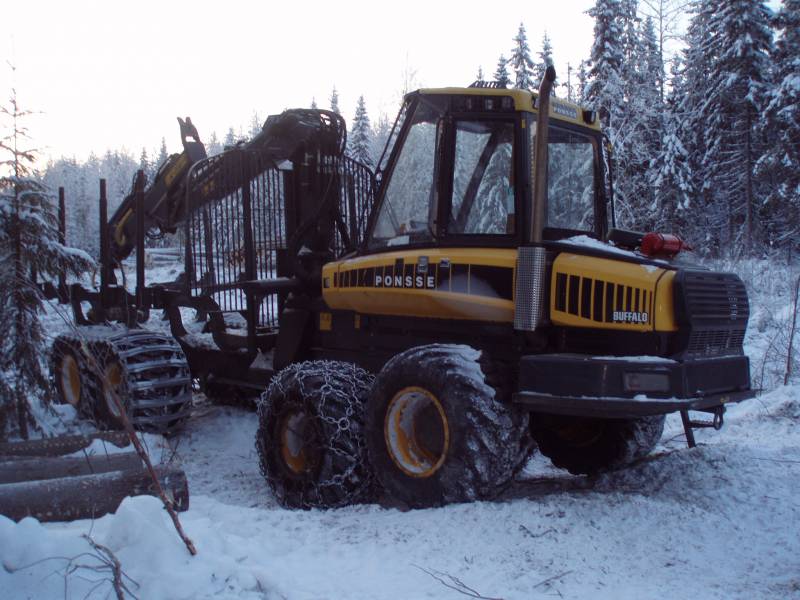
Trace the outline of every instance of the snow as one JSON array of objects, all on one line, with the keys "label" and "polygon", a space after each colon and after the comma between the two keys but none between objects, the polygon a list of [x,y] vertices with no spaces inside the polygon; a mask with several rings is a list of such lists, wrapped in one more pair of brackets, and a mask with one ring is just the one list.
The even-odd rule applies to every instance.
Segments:
[{"label": "snow", "polygon": [[[648,258],[638,253],[620,248],[593,238],[587,235],[577,235],[560,241],[563,243],[602,251],[607,253],[616,254],[639,259]],[[659,268],[652,265],[642,265],[649,273]],[[650,259],[652,262],[666,265],[670,264],[665,261],[654,259]]]},{"label": "snow", "polygon": [[[168,439],[145,435],[154,462],[177,462],[188,474],[191,508],[179,518],[199,551],[190,557],[156,498],[127,498],[115,513],[95,520],[42,524],[31,518],[15,523],[0,516],[0,596],[5,600],[33,598],[104,598],[112,594],[107,574],[77,567],[99,564],[84,534],[112,550],[120,561],[131,591],[140,599],[257,598],[303,600],[453,599],[463,597],[434,578],[453,584],[452,576],[485,596],[509,600],[559,597],[603,599],[698,598],[711,600],[800,597],[800,503],[800,386],[788,386],[728,408],[722,431],[696,430],[698,448],[687,449],[679,416],[670,415],[661,441],[654,454],[628,469],[594,478],[570,476],[537,453],[499,500],[404,512],[382,503],[331,510],[290,511],[280,508],[261,477],[254,445],[256,414],[243,409],[211,406],[192,418],[181,433]],[[786,360],[771,359],[776,332],[785,328],[795,276],[777,276],[761,263],[739,264],[739,271],[749,288],[753,313],[746,343],[755,380],[763,368],[774,383]],[[46,316],[46,330],[54,334],[65,329],[65,319],[52,309]],[[64,406],[52,428],[61,431],[74,419],[74,411]],[[95,441],[88,452],[130,451]],[[665,362],[659,357],[600,357],[610,359]],[[161,280],[169,268],[160,266],[147,276]],[[152,314],[150,325],[160,324],[160,314]],[[478,351],[463,347],[465,355],[473,358]]]},{"label": "snow", "polygon": [[[680,420],[671,416],[657,453],[632,468],[593,479],[566,475],[538,456],[500,500],[405,512],[372,504],[335,510],[290,511],[278,508],[260,477],[253,442],[256,416],[244,410],[221,408],[191,422],[187,431],[173,441],[188,476],[192,495],[190,510],[180,516],[184,527],[198,549],[198,556],[190,558],[156,499],[148,497],[127,498],[115,514],[91,521],[42,525],[30,518],[16,524],[0,516],[0,586],[6,599],[63,597],[65,559],[89,551],[84,533],[114,551],[125,573],[139,584],[130,588],[141,598],[233,598],[346,599],[459,598],[424,570],[453,576],[486,596],[514,599],[560,596],[567,598],[791,598],[800,591],[800,539],[793,524],[798,522],[800,483],[800,387],[788,387],[729,409],[726,427],[721,432],[696,431],[700,445],[690,451],[680,437]],[[68,598],[83,598],[93,585],[74,574],[69,577]],[[88,597],[105,597],[110,588],[104,583]]]},{"label": "snow", "polygon": [[592,356],[591,359],[594,360],[620,361],[636,363],[646,363],[651,364],[655,363],[660,364],[673,364],[677,361],[670,359],[657,356],[648,356],[644,355],[642,356]]}]

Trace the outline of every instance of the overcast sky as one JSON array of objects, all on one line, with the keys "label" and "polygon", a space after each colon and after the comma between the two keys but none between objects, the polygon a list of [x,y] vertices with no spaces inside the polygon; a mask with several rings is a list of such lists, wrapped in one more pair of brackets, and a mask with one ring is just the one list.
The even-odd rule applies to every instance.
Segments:
[{"label": "overcast sky", "polygon": [[29,0],[4,5],[0,44],[0,93],[5,104],[13,81],[7,60],[16,63],[15,83],[21,106],[43,113],[28,122],[36,142],[47,154],[85,157],[89,152],[124,146],[138,156],[142,147],[157,148],[163,135],[171,152],[180,148],[176,116],[190,115],[205,139],[214,129],[221,138],[229,126],[247,125],[254,111],[262,118],[286,108],[309,105],[313,96],[324,109],[334,84],[339,91],[342,114],[350,121],[359,95],[364,94],[372,120],[383,110],[394,118],[405,69],[416,70],[418,83],[426,86],[467,85],[475,79],[479,65],[490,78],[501,52],[509,53],[520,21],[526,25],[532,52],[538,51],[545,28],[552,40],[557,67],[564,79],[567,60],[576,66],[590,51],[593,23],[585,13],[594,0],[471,2],[418,1],[396,2],[246,2],[237,0],[180,2],[140,0],[135,2],[45,1]]},{"label": "overcast sky", "polygon": [[575,67],[589,55],[594,22],[585,12],[595,0],[453,2],[439,0],[393,2],[328,2],[285,0],[279,2],[138,0],[133,2],[73,0],[61,1],[25,0],[5,4],[0,32],[0,93],[5,104],[13,82],[7,60],[16,64],[15,84],[21,107],[42,112],[28,122],[33,138],[45,155],[85,158],[89,152],[124,147],[138,156],[142,148],[156,149],[164,136],[170,152],[181,149],[176,117],[190,115],[204,140],[215,130],[221,139],[229,126],[247,125],[256,110],[262,119],[286,108],[309,105],[313,96],[324,109],[334,84],[339,91],[342,114],[350,121],[359,95],[364,94],[371,120],[384,111],[394,118],[405,71],[416,70],[417,84],[430,87],[470,84],[481,65],[487,78],[492,78],[500,52],[509,54],[520,21],[525,24],[534,60],[545,29],[551,39],[560,80],[565,80],[567,61]]}]

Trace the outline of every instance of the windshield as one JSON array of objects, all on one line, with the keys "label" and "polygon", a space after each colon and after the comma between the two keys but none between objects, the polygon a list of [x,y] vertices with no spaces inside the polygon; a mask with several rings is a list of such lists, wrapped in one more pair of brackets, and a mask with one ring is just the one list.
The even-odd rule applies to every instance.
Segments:
[{"label": "windshield", "polygon": [[435,200],[436,188],[434,174],[436,151],[441,110],[425,102],[420,102],[415,111],[399,154],[392,169],[380,207],[370,241],[370,246],[390,246],[429,241],[433,239],[433,225],[435,218]]}]

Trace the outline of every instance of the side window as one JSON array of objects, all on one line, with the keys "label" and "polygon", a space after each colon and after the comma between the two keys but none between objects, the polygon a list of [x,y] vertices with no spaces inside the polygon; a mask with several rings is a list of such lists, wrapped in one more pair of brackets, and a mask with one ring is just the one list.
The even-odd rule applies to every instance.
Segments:
[{"label": "side window", "polygon": [[434,176],[439,112],[431,107],[421,103],[416,110],[399,155],[390,173],[371,239],[373,245],[383,246],[400,245],[416,242],[431,240],[433,236],[431,224],[436,190]]},{"label": "side window", "polygon": [[515,206],[514,202],[513,155],[514,123],[505,121],[457,121],[455,127],[455,150],[452,195],[447,230],[451,234],[507,234],[514,233],[515,224],[514,220]]},{"label": "side window", "polygon": [[594,231],[595,212],[595,146],[590,138],[551,126],[549,134],[548,153],[548,186],[547,227],[588,231]]}]

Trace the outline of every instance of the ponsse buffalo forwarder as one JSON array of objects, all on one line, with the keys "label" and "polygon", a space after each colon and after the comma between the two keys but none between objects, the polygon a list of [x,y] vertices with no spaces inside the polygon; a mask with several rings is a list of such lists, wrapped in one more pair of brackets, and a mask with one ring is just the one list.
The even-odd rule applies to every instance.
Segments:
[{"label": "ponsse buffalo forwarder", "polygon": [[[107,427],[118,427],[117,393],[137,427],[164,431],[179,425],[188,415],[193,380],[209,397],[260,396],[257,445],[263,473],[281,504],[291,507],[327,507],[368,500],[380,492],[412,507],[489,497],[510,481],[535,446],[555,464],[577,474],[621,467],[651,451],[660,438],[666,413],[680,411],[690,446],[696,426],[722,426],[725,404],[751,397],[748,359],[742,347],[748,316],[748,295],[739,277],[684,264],[675,258],[685,246],[676,236],[615,230],[609,150],[594,113],[550,96],[555,73],[549,68],[538,94],[479,82],[468,88],[422,89],[406,96],[376,173],[345,155],[345,126],[340,116],[321,110],[291,110],[268,119],[257,137],[208,159],[191,122],[181,123],[184,153],[171,156],[148,187],[139,173],[133,191],[107,223],[101,184],[101,282],[98,290],[60,284],[57,293],[71,302],[79,328],[55,341],[52,366],[58,396]],[[144,285],[144,237],[150,232],[180,229],[185,238],[185,272],[175,283]],[[136,292],[116,283],[121,262],[136,250]],[[163,309],[169,317],[170,334],[141,327],[151,309]],[[692,421],[689,410],[711,413],[713,421]]]}]

